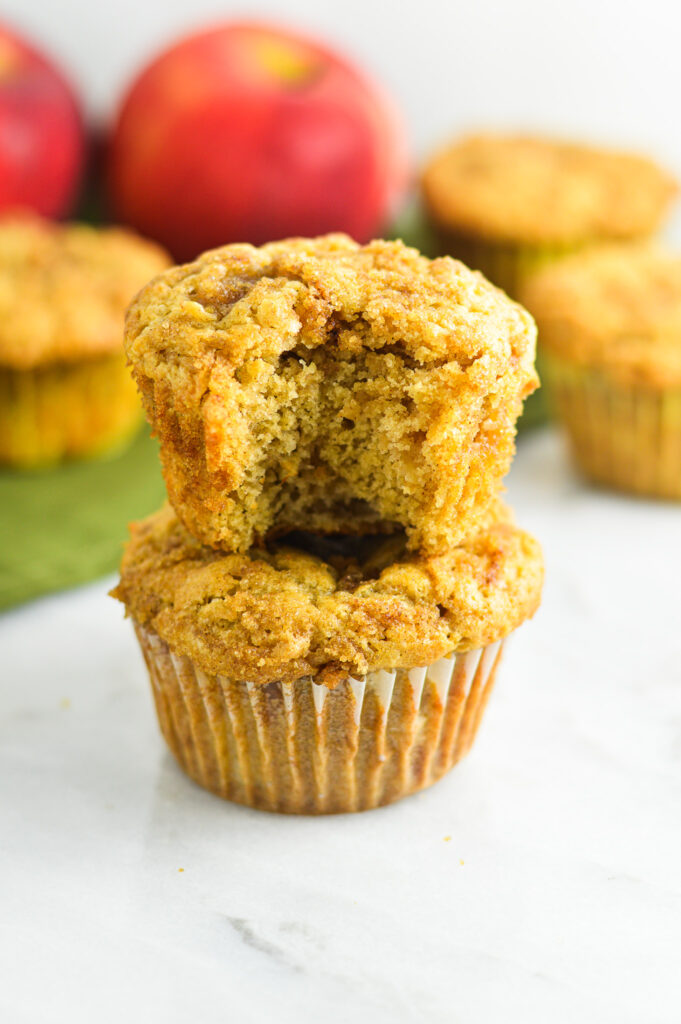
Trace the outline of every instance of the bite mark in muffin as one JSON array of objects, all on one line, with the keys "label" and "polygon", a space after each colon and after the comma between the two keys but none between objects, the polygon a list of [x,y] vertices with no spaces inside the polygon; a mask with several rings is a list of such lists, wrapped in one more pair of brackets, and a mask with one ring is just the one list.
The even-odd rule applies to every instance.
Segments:
[{"label": "bite mark in muffin", "polygon": [[400,243],[376,241],[362,248],[343,235],[308,240],[294,239],[257,248],[237,244],[204,254],[197,262],[165,272],[139,294],[127,317],[126,348],[149,419],[160,440],[164,474],[171,503],[189,531],[206,544],[238,552],[300,526],[318,533],[406,530],[408,547],[432,554],[450,548],[478,526],[514,455],[515,420],[537,381],[533,366],[535,331],[531,318],[482,278],[449,258],[430,261]]}]

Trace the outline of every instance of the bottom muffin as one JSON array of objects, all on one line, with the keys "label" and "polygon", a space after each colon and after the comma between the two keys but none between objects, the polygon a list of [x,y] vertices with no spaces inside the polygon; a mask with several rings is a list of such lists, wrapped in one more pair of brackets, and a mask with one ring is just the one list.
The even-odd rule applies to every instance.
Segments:
[{"label": "bottom muffin", "polygon": [[500,641],[481,650],[452,655],[425,667],[374,672],[355,680],[350,676],[332,688],[305,678],[286,683],[277,682],[261,685],[206,674],[184,655],[175,655],[157,635],[137,625],[136,630],[149,672],[161,731],[180,765],[193,780],[225,799],[266,810],[310,814],[367,810],[393,801],[435,782],[469,750],[494,682],[502,646]]},{"label": "bottom muffin", "polygon": [[504,637],[534,613],[539,603],[543,570],[538,543],[511,523],[507,510],[498,505],[486,527],[465,544],[436,559],[403,556],[401,540],[322,540],[299,535],[248,555],[226,554],[199,546],[167,508],[135,526],[122,563],[121,581],[112,594],[124,602],[134,623],[150,676],[161,729],[181,767],[198,783],[227,799],[266,810],[310,814],[365,810],[395,801],[434,782],[470,749],[495,678]]}]

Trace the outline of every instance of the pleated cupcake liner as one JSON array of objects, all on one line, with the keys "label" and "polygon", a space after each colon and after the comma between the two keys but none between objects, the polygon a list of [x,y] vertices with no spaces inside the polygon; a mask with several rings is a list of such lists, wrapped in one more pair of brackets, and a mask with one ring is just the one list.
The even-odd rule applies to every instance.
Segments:
[{"label": "pleated cupcake liner", "polygon": [[681,500],[681,389],[659,389],[612,380],[601,371],[572,364],[551,354],[544,354],[544,372],[552,403],[566,430],[574,460],[586,477],[608,487],[641,495]]},{"label": "pleated cupcake liner", "polygon": [[483,275],[513,298],[517,300],[528,277],[544,267],[584,248],[584,244],[565,243],[561,244],[520,244],[495,242],[449,231],[441,228],[435,228],[439,251],[458,259],[472,269],[481,271]]},{"label": "pleated cupcake liner", "polygon": [[179,765],[198,784],[228,800],[263,810],[296,814],[322,814],[366,810],[387,804],[429,786],[443,775],[470,750],[492,689],[504,642],[500,641],[478,650],[445,657],[428,666],[408,670],[378,671],[359,679],[349,677],[332,689],[308,679],[259,685],[204,673],[187,656],[175,654],[157,634],[135,623],[136,632],[148,669],[160,728]]},{"label": "pleated cupcake liner", "polygon": [[72,363],[57,364],[28,370],[0,367],[0,462],[17,467],[36,468],[48,466],[67,458],[97,456],[123,447],[140,429],[143,418],[139,397],[122,352]]}]

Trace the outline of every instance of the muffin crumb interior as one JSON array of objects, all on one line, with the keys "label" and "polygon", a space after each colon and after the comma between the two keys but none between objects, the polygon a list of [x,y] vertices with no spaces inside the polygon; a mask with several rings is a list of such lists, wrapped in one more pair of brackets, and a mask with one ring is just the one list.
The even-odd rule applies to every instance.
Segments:
[{"label": "muffin crumb interior", "polygon": [[514,452],[515,422],[524,398],[536,385],[532,318],[480,277],[449,258],[430,261],[400,243],[375,242],[363,248],[341,235],[289,241],[262,247],[228,246],[162,275],[140,294],[127,317],[127,351],[152,425],[159,437],[169,498],[188,529],[208,544],[242,552],[265,538],[285,533],[304,522],[314,532],[388,532],[404,525],[410,546],[435,551],[449,546],[475,525],[498,486]]}]

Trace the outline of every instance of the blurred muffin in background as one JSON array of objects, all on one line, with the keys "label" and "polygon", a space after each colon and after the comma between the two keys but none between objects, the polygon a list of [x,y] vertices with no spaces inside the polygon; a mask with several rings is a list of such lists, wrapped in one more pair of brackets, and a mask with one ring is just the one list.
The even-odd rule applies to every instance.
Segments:
[{"label": "blurred muffin in background", "polygon": [[607,246],[576,255],[537,273],[524,287],[521,298],[536,317],[543,346],[543,368],[549,396],[566,428],[576,463],[589,478],[617,489],[681,500],[681,255],[648,245]]},{"label": "blurred muffin in background", "polygon": [[122,343],[124,312],[130,300],[145,283],[169,264],[164,250],[123,229],[96,229],[83,225],[60,225],[29,216],[0,221],[0,462],[16,467],[35,468],[73,457],[91,456],[120,447],[135,434],[142,420],[142,407],[126,363]]},{"label": "blurred muffin in background", "polygon": [[481,272],[516,299],[526,273],[585,246],[614,241],[642,241],[659,229],[679,188],[672,176],[644,156],[552,139],[522,135],[479,134],[465,137],[440,150],[426,165],[422,178],[423,197],[442,252],[456,257]]}]

